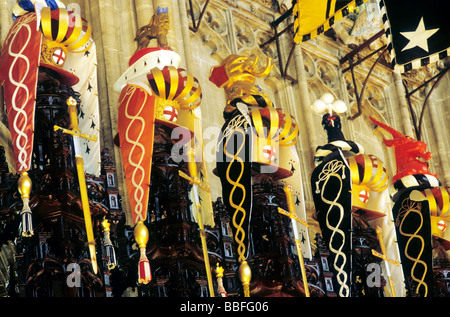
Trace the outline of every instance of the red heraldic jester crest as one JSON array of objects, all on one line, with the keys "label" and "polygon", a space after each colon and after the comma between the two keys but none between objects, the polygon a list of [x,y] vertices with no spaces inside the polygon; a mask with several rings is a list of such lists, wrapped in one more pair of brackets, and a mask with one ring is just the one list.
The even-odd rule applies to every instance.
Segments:
[{"label": "red heraldic jester crest", "polygon": [[372,122],[392,135],[393,139],[383,139],[384,144],[395,149],[397,172],[393,179],[393,185],[396,192],[393,196],[394,205],[392,210],[396,229],[401,260],[405,277],[405,283],[410,295],[423,297],[432,296],[433,286],[433,238],[448,251],[449,243],[443,236],[448,219],[449,197],[448,189],[442,186],[436,175],[431,174],[428,169],[429,165],[427,161],[431,159],[431,153],[427,151],[427,146],[424,142],[413,139],[370,117]]}]

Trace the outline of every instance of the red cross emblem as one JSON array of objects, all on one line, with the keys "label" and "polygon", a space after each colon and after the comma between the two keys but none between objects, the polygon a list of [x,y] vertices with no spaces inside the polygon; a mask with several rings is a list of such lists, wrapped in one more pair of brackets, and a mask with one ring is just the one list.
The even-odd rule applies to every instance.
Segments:
[{"label": "red cross emblem", "polygon": [[274,147],[269,145],[266,145],[263,149],[263,155],[266,159],[270,160],[274,158],[276,154],[276,151]]},{"label": "red cross emblem", "polygon": [[55,64],[61,66],[65,61],[65,52],[61,49],[56,49],[53,53],[52,59]]},{"label": "red cross emblem", "polygon": [[444,232],[446,230],[447,226],[444,220],[440,220],[437,224],[437,228],[441,231]]},{"label": "red cross emblem", "polygon": [[359,197],[360,201],[364,203],[367,203],[369,199],[369,192],[366,190],[362,190],[361,192],[360,190]]},{"label": "red cross emblem", "polygon": [[173,107],[172,106],[168,106],[164,108],[163,113],[164,118],[168,121],[172,122],[176,122],[178,118],[178,114],[177,110]]}]

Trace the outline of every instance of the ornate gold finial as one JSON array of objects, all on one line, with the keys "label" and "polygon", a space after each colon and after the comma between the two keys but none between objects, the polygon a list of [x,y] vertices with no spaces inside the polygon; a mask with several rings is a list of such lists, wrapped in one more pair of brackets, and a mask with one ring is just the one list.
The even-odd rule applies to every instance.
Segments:
[{"label": "ornate gold finial", "polygon": [[20,177],[18,181],[18,190],[21,195],[21,197],[23,204],[22,210],[20,214],[22,218],[21,227],[21,233],[23,237],[31,237],[34,233],[33,234],[32,215],[31,210],[29,206],[29,202],[32,186],[32,182],[27,172],[22,172]]},{"label": "ornate gold finial", "polygon": [[102,222],[103,231],[104,235],[104,240],[105,254],[108,259],[108,261],[107,265],[109,270],[111,270],[115,268],[117,264],[117,262],[114,247],[111,241],[110,236],[110,225],[109,221],[105,217]]},{"label": "ornate gold finial", "polygon": [[264,78],[269,74],[273,67],[272,60],[268,58],[265,66],[260,69],[257,67],[258,59],[255,55],[250,57],[235,55],[230,55],[224,60],[220,66],[216,66],[212,68],[209,80],[215,84],[218,88],[224,88],[227,95],[228,100],[225,112],[233,111],[235,109],[230,104],[233,100],[240,99],[246,104],[256,106],[273,106],[273,105],[269,97],[264,94],[259,86],[255,84],[256,78]]},{"label": "ornate gold finial", "polygon": [[77,101],[71,96],[67,99],[66,103],[69,109],[70,123],[70,129],[74,131],[79,131],[78,118],[77,105]]},{"label": "ornate gold finial", "polygon": [[22,199],[25,198],[30,198],[30,195],[32,187],[32,182],[27,172],[22,172],[20,177],[18,181],[18,188],[19,192],[21,195]]},{"label": "ornate gold finial", "polygon": [[223,285],[223,281],[224,271],[223,267],[220,266],[218,262],[216,265],[215,271],[217,280],[218,288],[218,292],[221,296],[222,297],[227,297],[227,294],[225,289]]},{"label": "ornate gold finial", "polygon": [[146,226],[142,221],[138,221],[136,225],[134,230],[134,234],[135,240],[139,247],[140,251],[140,257],[138,269],[138,283],[146,284],[150,282],[152,278],[150,264],[148,259],[146,255],[146,245],[149,239],[149,232]]},{"label": "ornate gold finial", "polygon": [[158,45],[160,47],[167,47],[168,45],[166,36],[170,27],[169,22],[168,7],[164,8],[158,7],[155,15],[153,15],[148,25],[143,26],[139,28],[136,34],[135,40],[138,46],[136,51],[148,47],[152,39],[157,39]]},{"label": "ornate gold finial", "polygon": [[223,273],[224,271],[223,267],[220,266],[218,262],[216,265],[215,271],[216,275],[217,278],[221,278],[223,277]]},{"label": "ornate gold finial", "polygon": [[240,266],[238,270],[239,276],[244,288],[244,296],[246,297],[250,297],[250,292],[249,288],[251,280],[251,269],[247,262],[248,261],[242,261]]},{"label": "ornate gold finial", "polygon": [[108,231],[109,233],[110,229],[110,225],[109,221],[105,218],[104,218],[101,224],[102,224],[103,230],[104,232]]},{"label": "ornate gold finial", "polygon": [[147,228],[143,222],[144,221],[139,221],[135,227],[134,231],[134,235],[136,243],[138,244],[139,248],[145,248],[149,238],[149,233]]}]

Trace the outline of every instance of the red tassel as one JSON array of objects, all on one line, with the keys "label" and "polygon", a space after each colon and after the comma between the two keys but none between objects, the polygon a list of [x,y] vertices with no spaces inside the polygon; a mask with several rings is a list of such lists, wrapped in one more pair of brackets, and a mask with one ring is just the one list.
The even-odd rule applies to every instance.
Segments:
[{"label": "red tassel", "polygon": [[146,249],[145,248],[141,248],[141,255],[139,263],[138,272],[139,276],[138,277],[138,283],[142,284],[146,284],[150,282],[152,279],[151,271],[150,266],[149,260],[147,258],[145,253]]}]

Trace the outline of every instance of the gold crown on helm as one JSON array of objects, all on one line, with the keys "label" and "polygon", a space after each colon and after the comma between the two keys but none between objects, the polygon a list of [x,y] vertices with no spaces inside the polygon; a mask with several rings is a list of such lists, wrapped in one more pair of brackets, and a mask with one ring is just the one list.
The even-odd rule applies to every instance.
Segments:
[{"label": "gold crown on helm", "polygon": [[41,65],[51,68],[59,72],[62,68],[69,52],[80,53],[87,51],[93,44],[91,27],[79,14],[74,11],[69,12],[64,8],[60,8],[53,10],[49,7],[43,7],[41,13],[41,30],[43,34],[41,49]]},{"label": "gold crown on helm", "polygon": [[68,53],[68,49],[64,46],[59,43],[43,38],[41,48],[41,64],[48,64],[57,67],[63,67]]},{"label": "gold crown on helm", "polygon": [[369,189],[374,191],[381,192],[385,190],[388,187],[389,175],[383,163],[380,159],[373,155],[361,154],[347,158],[350,168],[352,177],[352,181],[353,185],[365,186]]},{"label": "gold crown on helm", "polygon": [[156,67],[150,70],[150,74],[147,75],[150,85],[157,96],[163,100],[160,102],[160,106],[171,105],[177,109],[192,110],[198,107],[202,99],[201,87],[198,80],[184,69],[178,69],[172,66],[166,66],[161,70]]}]

